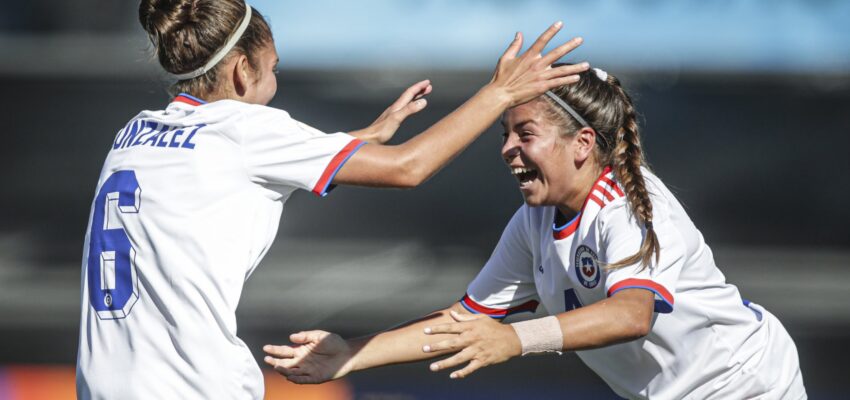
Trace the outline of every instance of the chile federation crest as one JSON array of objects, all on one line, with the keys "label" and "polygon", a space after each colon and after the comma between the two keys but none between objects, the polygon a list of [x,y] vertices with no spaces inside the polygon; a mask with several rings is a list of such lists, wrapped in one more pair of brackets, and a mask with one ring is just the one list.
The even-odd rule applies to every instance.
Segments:
[{"label": "chile federation crest", "polygon": [[595,252],[589,247],[585,245],[580,245],[576,251],[574,262],[576,275],[580,283],[585,287],[589,289],[596,287],[600,281],[601,273],[598,258]]}]

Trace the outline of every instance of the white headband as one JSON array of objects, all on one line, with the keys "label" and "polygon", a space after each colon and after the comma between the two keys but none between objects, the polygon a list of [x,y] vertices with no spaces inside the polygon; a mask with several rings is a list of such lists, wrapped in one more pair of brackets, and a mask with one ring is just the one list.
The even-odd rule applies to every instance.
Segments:
[{"label": "white headband", "polygon": [[224,58],[240,39],[250,23],[252,12],[251,6],[246,1],[245,5],[246,11],[242,21],[238,27],[230,36],[226,42],[210,59],[206,64],[199,68],[189,72],[180,74],[173,74],[173,76],[179,80],[185,80],[194,78],[203,75],[214,67]]},{"label": "white headband", "polygon": [[546,91],[545,94],[551,99],[559,105],[566,111],[578,122],[584,127],[591,127],[586,121],[585,119],[580,116],[577,112],[562,99],[552,91]]},{"label": "white headband", "polygon": [[[546,91],[545,94],[551,99],[559,105],[584,127],[591,127],[586,121],[583,117],[562,99],[552,91]],[[599,79],[603,81],[607,81],[608,76],[607,72],[601,69],[597,68],[593,68],[596,75]]]}]

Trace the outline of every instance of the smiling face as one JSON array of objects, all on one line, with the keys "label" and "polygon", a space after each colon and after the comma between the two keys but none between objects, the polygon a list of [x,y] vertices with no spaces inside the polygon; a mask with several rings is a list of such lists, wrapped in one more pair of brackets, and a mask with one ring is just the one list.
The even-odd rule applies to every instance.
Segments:
[{"label": "smiling face", "polygon": [[574,138],[560,133],[561,127],[552,122],[545,116],[544,108],[549,105],[539,100],[523,104],[510,109],[503,115],[502,124],[505,130],[504,142],[501,152],[503,159],[519,183],[519,188],[523,195],[527,204],[531,206],[554,205],[558,206],[568,204],[575,194],[573,178],[576,172],[575,152],[573,150]]}]

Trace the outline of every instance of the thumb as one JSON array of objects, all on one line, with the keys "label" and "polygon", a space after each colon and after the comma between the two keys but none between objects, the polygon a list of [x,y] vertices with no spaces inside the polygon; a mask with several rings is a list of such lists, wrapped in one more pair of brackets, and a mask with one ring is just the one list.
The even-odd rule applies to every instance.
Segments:
[{"label": "thumb", "polygon": [[483,315],[479,314],[462,314],[454,310],[451,310],[450,313],[452,317],[455,321],[462,322],[475,321],[473,320],[479,319],[483,317]]},{"label": "thumb", "polygon": [[304,331],[293,334],[290,336],[290,340],[294,343],[298,344],[317,343],[323,340],[328,334],[328,332],[317,330],[313,331]]},{"label": "thumb", "polygon": [[289,338],[291,342],[298,344],[303,344],[307,341],[307,337],[306,332],[301,331],[303,332],[299,332],[291,334]]}]

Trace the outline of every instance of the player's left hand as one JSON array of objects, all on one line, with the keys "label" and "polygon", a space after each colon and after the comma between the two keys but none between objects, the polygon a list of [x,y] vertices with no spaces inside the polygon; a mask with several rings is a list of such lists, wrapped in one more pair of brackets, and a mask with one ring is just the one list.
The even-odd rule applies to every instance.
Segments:
[{"label": "player's left hand", "polygon": [[454,355],[446,359],[432,363],[429,368],[433,371],[439,371],[469,362],[466,366],[449,374],[452,379],[464,378],[482,367],[503,362],[521,354],[521,345],[518,337],[511,326],[502,324],[485,315],[477,314],[460,314],[452,309],[451,316],[457,322],[438,325],[425,328],[425,333],[429,335],[436,334],[454,334],[454,337],[423,347],[425,353],[445,350],[458,351]]},{"label": "player's left hand", "polygon": [[360,137],[368,142],[383,144],[389,141],[394,135],[404,120],[408,117],[424,109],[427,105],[427,100],[423,97],[430,94],[433,88],[429,80],[423,80],[412,85],[405,90],[396,101],[392,104],[368,127],[359,131],[350,134]]},{"label": "player's left hand", "polygon": [[265,362],[290,381],[299,384],[316,384],[343,377],[351,371],[351,349],[348,343],[336,334],[317,330],[313,331],[300,332],[290,335],[293,346],[280,345],[282,346],[267,345],[262,348],[268,355],[264,358]]}]

